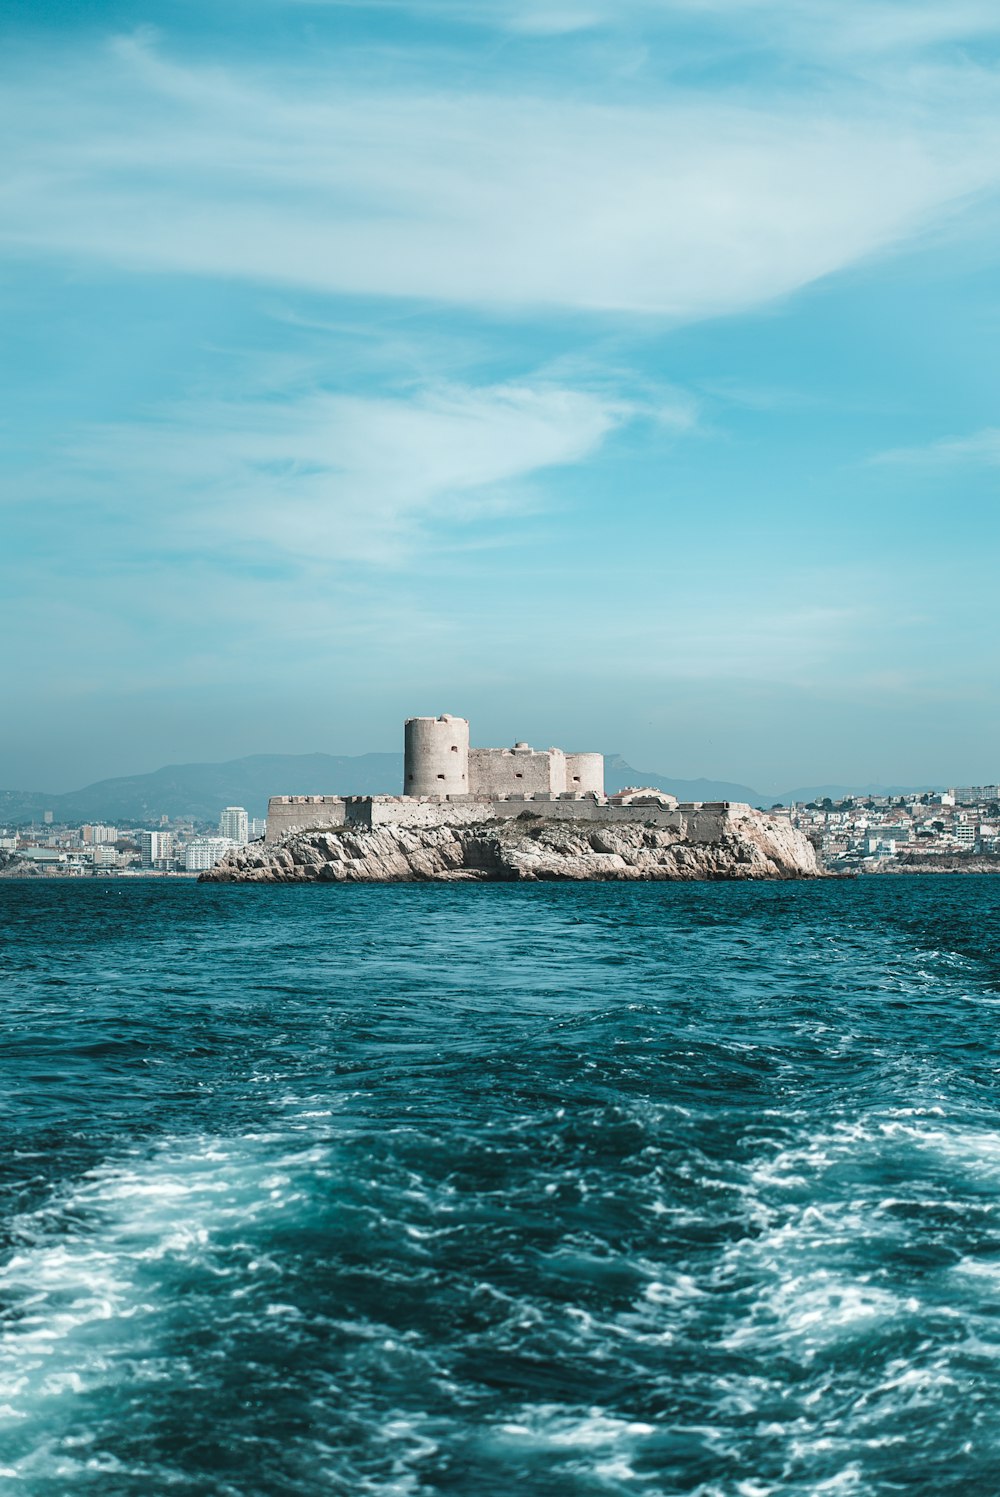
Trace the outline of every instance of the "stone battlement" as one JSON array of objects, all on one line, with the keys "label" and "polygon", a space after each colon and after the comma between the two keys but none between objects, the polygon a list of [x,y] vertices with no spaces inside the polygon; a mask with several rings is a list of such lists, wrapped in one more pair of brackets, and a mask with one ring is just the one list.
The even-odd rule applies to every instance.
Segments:
[{"label": "stone battlement", "polygon": [[269,801],[266,843],[274,844],[298,832],[393,825],[425,828],[448,825],[467,825],[496,820],[508,820],[527,815],[546,819],[611,825],[638,822],[661,828],[672,828],[691,841],[716,841],[731,823],[753,814],[749,806],[728,802],[667,804],[654,792],[621,805],[593,794],[533,792],[507,795],[486,799],[470,796],[277,796]]},{"label": "stone battlement", "polygon": [[604,759],[600,753],[567,753],[557,747],[538,752],[521,740],[508,749],[470,749],[468,720],[445,714],[437,718],[411,718],[405,724],[404,793],[400,795],[307,795],[271,797],[268,810],[266,841],[272,845],[300,832],[395,825],[419,828],[462,825],[527,816],[602,824],[638,823],[676,830],[691,841],[717,840],[730,823],[751,814],[750,808],[736,803],[678,803],[673,796],[647,787],[631,787],[607,798],[604,793]]}]

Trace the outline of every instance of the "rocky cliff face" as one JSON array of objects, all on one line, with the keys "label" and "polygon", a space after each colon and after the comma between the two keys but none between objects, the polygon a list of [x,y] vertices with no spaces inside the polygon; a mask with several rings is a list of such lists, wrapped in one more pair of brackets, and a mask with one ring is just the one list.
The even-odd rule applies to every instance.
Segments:
[{"label": "rocky cliff face", "polygon": [[427,828],[384,826],[369,830],[341,829],[298,833],[273,848],[257,844],[236,850],[201,878],[210,882],[391,882],[433,880],[689,880],[778,879],[816,876],[818,871],[814,849],[804,836],[786,824],[753,813],[731,824],[715,842],[689,842],[673,831],[637,823],[611,826],[587,826],[523,816],[507,822]]},{"label": "rocky cliff face", "polygon": [[28,860],[19,857],[16,853],[0,851],[0,878],[26,878],[43,877],[54,870],[47,870],[41,866]]}]

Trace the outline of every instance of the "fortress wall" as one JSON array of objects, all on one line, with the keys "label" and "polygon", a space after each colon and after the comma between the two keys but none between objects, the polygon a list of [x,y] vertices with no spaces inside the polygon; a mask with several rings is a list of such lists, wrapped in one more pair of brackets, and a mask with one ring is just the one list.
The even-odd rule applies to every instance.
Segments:
[{"label": "fortress wall", "polygon": [[713,842],[722,837],[735,821],[755,814],[749,806],[735,803],[689,803],[675,807],[665,807],[654,803],[638,806],[616,806],[587,795],[578,798],[568,794],[560,797],[537,795],[525,798],[510,797],[493,805],[492,814],[497,817],[516,817],[527,811],[547,819],[577,822],[590,825],[647,824],[658,828],[675,829],[684,839],[696,842]]},{"label": "fortress wall", "polygon": [[513,797],[497,806],[497,813],[515,817],[526,811],[548,820],[570,821],[588,825],[602,825],[646,823],[660,827],[683,828],[683,819],[676,811],[653,806],[634,809],[610,805],[591,797],[575,798],[568,794],[560,799],[536,796],[521,803]]},{"label": "fortress wall", "polygon": [[469,794],[481,798],[517,794],[545,793],[562,794],[567,792],[604,794],[604,756],[596,753],[568,754],[557,748],[537,752],[524,746],[511,749],[471,749],[469,756]]},{"label": "fortress wall", "polygon": [[404,794],[412,796],[469,794],[469,725],[466,719],[444,714],[437,718],[411,718],[406,721],[404,729]]},{"label": "fortress wall", "polygon": [[733,803],[687,803],[668,808],[653,802],[644,805],[624,806],[608,804],[591,795],[553,794],[547,791],[503,797],[446,799],[435,797],[417,799],[406,797],[273,797],[269,803],[266,843],[273,844],[294,832],[344,827],[472,825],[492,820],[514,819],[524,815],[588,825],[645,824],[662,829],[675,829],[680,837],[696,843],[717,841],[736,821],[755,814],[748,805]]},{"label": "fortress wall", "polygon": [[535,751],[528,748],[512,749],[471,749],[469,755],[469,793],[479,799],[491,799],[508,794],[552,793],[552,764],[549,751]]},{"label": "fortress wall", "polygon": [[266,844],[272,844],[297,831],[342,826],[347,822],[347,809],[345,799],[339,796],[276,796],[269,799],[265,839]]},{"label": "fortress wall", "polygon": [[565,790],[576,792],[592,792],[604,796],[604,755],[597,753],[565,754]]},{"label": "fortress wall", "polygon": [[395,825],[414,827],[432,827],[444,825],[468,825],[491,819],[497,814],[496,803],[468,799],[440,801],[433,799],[413,799],[378,797],[371,801],[370,826]]},{"label": "fortress wall", "polygon": [[717,840],[731,828],[734,822],[756,814],[748,804],[723,802],[721,803],[681,804],[678,809],[684,820],[684,834],[687,839],[694,842],[712,842]]}]

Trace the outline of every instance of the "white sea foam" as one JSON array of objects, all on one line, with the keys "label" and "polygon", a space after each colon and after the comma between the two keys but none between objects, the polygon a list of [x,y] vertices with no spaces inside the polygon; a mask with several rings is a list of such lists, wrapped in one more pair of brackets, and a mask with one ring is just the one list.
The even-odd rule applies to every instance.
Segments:
[{"label": "white sea foam", "polygon": [[582,1413],[559,1405],[536,1405],[526,1407],[519,1418],[497,1426],[500,1432],[557,1448],[584,1449],[601,1448],[624,1439],[648,1436],[655,1432],[655,1427],[642,1421],[633,1421],[608,1415],[597,1406]]},{"label": "white sea foam", "polygon": [[556,1469],[566,1472],[564,1477],[554,1478],[568,1485],[574,1481],[573,1472],[585,1471],[612,1491],[630,1492],[650,1488],[634,1467],[634,1458],[657,1432],[656,1426],[642,1420],[612,1415],[598,1406],[580,1410],[556,1404],[538,1404],[523,1407],[514,1418],[494,1426],[487,1436],[488,1441],[516,1452],[519,1448],[536,1457],[542,1456],[556,1462]]},{"label": "white sea foam", "polygon": [[[143,1379],[174,1377],[176,1370],[159,1361],[158,1335],[169,1306],[163,1299],[163,1264],[170,1261],[212,1275],[226,1272],[213,1258],[213,1244],[219,1232],[243,1231],[263,1214],[282,1211],[294,1194],[290,1169],[275,1171],[272,1154],[242,1139],[223,1144],[217,1141],[166,1144],[150,1157],[90,1171],[63,1198],[12,1224],[23,1245],[0,1266],[0,1295],[9,1309],[0,1339],[0,1412],[10,1421],[23,1423],[43,1414],[47,1429],[59,1422],[55,1407],[65,1405],[68,1419],[74,1397],[118,1381],[122,1364],[139,1361]],[[252,1260],[240,1270],[245,1274],[269,1267],[264,1260]],[[280,1163],[297,1168],[305,1156],[292,1153]]]}]

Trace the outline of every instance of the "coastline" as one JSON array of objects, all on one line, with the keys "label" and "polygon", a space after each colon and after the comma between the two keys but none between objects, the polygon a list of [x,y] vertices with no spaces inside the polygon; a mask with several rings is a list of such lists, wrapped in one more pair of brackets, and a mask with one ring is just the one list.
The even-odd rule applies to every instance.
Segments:
[{"label": "coastline", "polygon": [[994,875],[1000,873],[1000,855],[994,855],[973,853],[960,854],[929,854],[924,857],[915,856],[883,860],[879,866],[869,870],[862,868],[858,871],[865,876],[885,875],[895,877],[907,874],[925,875],[932,874],[973,874]]},{"label": "coastline", "polygon": [[822,877],[813,847],[804,836],[786,825],[752,813],[733,821],[723,834],[702,841],[640,819],[611,826],[586,826],[536,815],[433,827],[382,826],[375,828],[302,830],[273,845],[253,844],[234,852],[200,877],[200,882],[298,883],[302,882],[746,880]]},{"label": "coastline", "polygon": [[[813,871],[741,872],[737,862],[729,870],[720,862],[710,871],[700,871],[698,858],[673,870],[630,872],[626,869],[580,872],[565,871],[535,872],[534,879],[555,881],[561,879],[608,881],[612,878],[687,881],[700,878],[713,880],[758,878],[843,880],[937,876],[941,877],[994,876],[1000,873],[1000,858],[968,857],[933,857],[907,862],[884,861],[873,867],[825,865],[819,858]],[[263,865],[252,859],[240,859],[237,872],[229,860],[205,872],[111,871],[96,872],[38,867],[19,861],[0,870],[0,881],[34,883],[41,881],[82,884],[102,883],[168,883],[386,881],[402,881],[398,878],[365,877],[359,873],[338,879],[335,874],[309,870],[313,860],[295,864],[297,849],[291,854],[296,872],[289,874],[287,864],[276,862],[273,877],[263,873]],[[414,872],[411,879],[485,881],[498,881],[503,875],[472,868],[420,875]],[[514,878],[531,876],[513,874]]]}]

